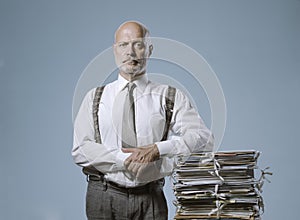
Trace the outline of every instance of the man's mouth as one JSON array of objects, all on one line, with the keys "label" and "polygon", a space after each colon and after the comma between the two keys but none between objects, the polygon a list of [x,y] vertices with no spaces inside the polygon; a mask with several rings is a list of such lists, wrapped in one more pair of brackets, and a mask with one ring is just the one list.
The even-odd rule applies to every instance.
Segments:
[{"label": "man's mouth", "polygon": [[130,65],[135,65],[139,64],[139,61],[137,60],[126,60],[122,63],[126,63]]}]

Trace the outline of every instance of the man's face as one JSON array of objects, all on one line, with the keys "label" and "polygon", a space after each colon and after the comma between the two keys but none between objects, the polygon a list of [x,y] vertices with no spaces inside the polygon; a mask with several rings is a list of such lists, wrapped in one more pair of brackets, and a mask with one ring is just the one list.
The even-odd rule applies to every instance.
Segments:
[{"label": "man's face", "polygon": [[148,45],[144,40],[143,31],[137,26],[131,25],[133,26],[124,27],[117,31],[116,36],[116,41],[114,45],[115,60],[121,74],[130,77],[134,77],[140,75],[144,73],[146,69],[146,62],[149,54],[149,50],[147,49]]}]

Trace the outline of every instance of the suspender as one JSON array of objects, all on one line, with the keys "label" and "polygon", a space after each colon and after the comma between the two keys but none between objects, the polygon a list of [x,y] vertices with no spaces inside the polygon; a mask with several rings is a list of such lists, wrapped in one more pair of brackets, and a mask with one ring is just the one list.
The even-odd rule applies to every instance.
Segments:
[{"label": "suspender", "polygon": [[[103,87],[97,87],[95,93],[95,95],[93,101],[93,106],[92,111],[94,126],[94,132],[95,130],[94,136],[96,143],[101,143],[101,138],[99,126],[99,120],[98,116],[99,106],[100,100],[105,86],[101,86]],[[94,176],[103,176],[103,174],[95,168],[91,166],[87,167],[83,167],[82,172],[87,175],[87,181],[89,177],[89,175]]]},{"label": "suspender", "polygon": [[[167,140],[168,133],[173,113],[174,102],[175,100],[176,88],[169,86],[168,89],[167,94],[165,98],[165,104],[166,102],[165,110],[166,120],[162,138],[161,141]],[[94,129],[95,133],[94,135],[96,143],[101,143],[101,136],[99,126],[99,120],[98,116],[99,106],[100,100],[105,86],[101,86],[103,87],[97,87],[94,98],[93,103],[93,115]]]},{"label": "suspender", "polygon": [[166,107],[165,112],[166,116],[166,120],[164,129],[163,136],[161,141],[167,140],[169,128],[170,128],[171,119],[172,119],[174,103],[176,90],[174,87],[169,86],[168,88],[168,92],[166,98],[165,96]]},{"label": "suspender", "polygon": [[[168,89],[167,94],[165,98],[166,105],[165,110],[166,120],[162,139],[161,141],[167,140],[168,133],[173,113],[174,102],[175,98],[176,90],[175,88],[169,86]],[[99,126],[99,119],[98,117],[99,105],[103,91],[104,91],[105,86],[101,86],[103,87],[97,87],[96,89],[94,98],[93,103],[93,108],[92,112],[93,116],[94,130],[95,131],[94,136],[96,143],[102,144],[101,137]],[[89,175],[96,176],[102,176],[104,175],[93,167],[84,167],[83,169],[83,173],[87,175],[87,179]]]},{"label": "suspender", "polygon": [[100,131],[99,126],[99,120],[98,116],[99,106],[100,100],[105,86],[101,86],[103,87],[97,87],[94,98],[93,103],[93,112],[94,130],[95,131],[94,135],[96,143],[100,143],[99,144],[102,142],[101,139]]}]

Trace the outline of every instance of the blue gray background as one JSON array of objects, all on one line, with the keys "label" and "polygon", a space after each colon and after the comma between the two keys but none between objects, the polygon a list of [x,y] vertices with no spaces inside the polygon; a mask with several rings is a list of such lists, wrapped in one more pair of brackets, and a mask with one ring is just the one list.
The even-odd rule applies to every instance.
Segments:
[{"label": "blue gray background", "polygon": [[[300,105],[299,101],[300,87],[300,25],[300,0],[255,0],[251,1],[239,0],[217,1],[213,0],[201,1],[127,1],[35,0],[0,0],[0,141],[1,145],[0,164],[1,177],[0,186],[0,219],[49,220],[78,220],[85,219],[84,208],[84,200],[86,183],[79,167],[74,165],[70,154],[72,145],[72,101],[77,81],[84,69],[92,59],[102,51],[112,45],[114,30],[124,21],[130,19],[138,20],[147,25],[153,36],[170,38],[185,43],[201,54],[211,66],[217,75],[223,88],[227,106],[227,126],[220,150],[256,149],[263,152],[260,161],[261,167],[270,166],[273,172],[272,184],[266,184],[263,193],[266,209],[263,219],[296,219],[298,212],[299,190],[298,159],[300,155],[299,144]],[[177,73],[179,81],[185,82],[185,78],[181,79],[179,73],[182,69],[153,61],[148,68],[153,72],[172,72]],[[203,97],[203,106],[197,106],[205,121],[210,125],[210,116],[208,102]],[[174,209],[171,203],[173,192],[169,189],[166,193],[170,203],[170,220],[174,213]],[[189,87],[192,94],[200,91],[196,84]]]}]

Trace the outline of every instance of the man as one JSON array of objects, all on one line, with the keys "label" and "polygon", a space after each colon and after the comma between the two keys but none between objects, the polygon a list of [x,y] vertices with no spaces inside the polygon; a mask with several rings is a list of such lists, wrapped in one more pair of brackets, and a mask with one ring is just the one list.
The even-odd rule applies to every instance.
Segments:
[{"label": "man", "polygon": [[119,69],[118,79],[102,88],[102,94],[95,88],[88,92],[83,101],[74,124],[74,143],[72,153],[74,159],[77,164],[83,167],[83,172],[88,176],[88,187],[86,199],[86,210],[88,219],[167,219],[167,204],[162,190],[163,184],[163,177],[170,175],[174,166],[175,156],[179,154],[188,154],[192,152],[210,149],[212,145],[212,134],[206,127],[198,114],[191,105],[188,99],[181,91],[177,90],[173,95],[173,107],[167,112],[171,113],[170,123],[166,118],[166,105],[170,102],[164,97],[169,95],[170,87],[150,82],[147,77],[146,70],[147,59],[151,56],[153,48],[149,36],[149,32],[144,25],[135,21],[129,21],[122,24],[115,33],[114,53],[116,63]]}]

